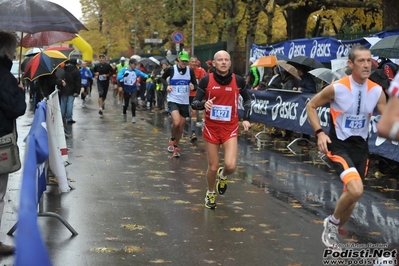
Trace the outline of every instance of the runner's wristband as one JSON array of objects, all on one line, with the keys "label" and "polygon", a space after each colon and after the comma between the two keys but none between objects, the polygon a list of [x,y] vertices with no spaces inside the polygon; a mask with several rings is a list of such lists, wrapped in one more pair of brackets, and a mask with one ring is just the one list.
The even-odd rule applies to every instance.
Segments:
[{"label": "runner's wristband", "polygon": [[315,133],[316,138],[318,134],[322,132],[323,132],[325,131],[321,128],[315,131]]}]

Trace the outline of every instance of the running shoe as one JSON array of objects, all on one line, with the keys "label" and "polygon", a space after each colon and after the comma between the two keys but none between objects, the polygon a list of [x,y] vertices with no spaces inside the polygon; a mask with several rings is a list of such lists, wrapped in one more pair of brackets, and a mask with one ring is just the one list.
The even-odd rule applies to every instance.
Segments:
[{"label": "running shoe", "polygon": [[103,113],[102,108],[101,110],[100,108],[99,113],[102,117]]},{"label": "running shoe", "polygon": [[197,137],[195,133],[193,131],[190,137],[191,142],[192,141],[196,141],[197,139]]},{"label": "running shoe", "polygon": [[170,139],[169,144],[168,149],[167,147],[168,152],[173,153],[174,149],[174,144],[175,142],[171,140]]},{"label": "running shoe", "polygon": [[174,146],[173,154],[173,158],[179,158],[180,156],[179,150],[181,150],[179,148],[175,147]]},{"label": "running shoe", "polygon": [[136,123],[136,118],[134,117],[132,117],[132,123]]},{"label": "running shoe", "polygon": [[207,191],[205,199],[205,207],[209,209],[213,209],[217,208],[216,203],[216,193],[214,192],[209,192]]},{"label": "running shoe", "polygon": [[329,217],[328,217],[324,219],[324,229],[322,235],[322,241],[325,245],[327,247],[338,251],[342,250],[339,244],[340,244],[338,237],[339,231],[339,226],[335,224],[330,221]]},{"label": "running shoe", "polygon": [[127,114],[123,114],[123,122],[127,122]]},{"label": "running shoe", "polygon": [[219,167],[219,168],[217,172],[218,182],[217,180],[216,188],[219,194],[223,195],[226,192],[227,188],[227,176],[221,178],[221,174],[223,170],[223,167]]}]

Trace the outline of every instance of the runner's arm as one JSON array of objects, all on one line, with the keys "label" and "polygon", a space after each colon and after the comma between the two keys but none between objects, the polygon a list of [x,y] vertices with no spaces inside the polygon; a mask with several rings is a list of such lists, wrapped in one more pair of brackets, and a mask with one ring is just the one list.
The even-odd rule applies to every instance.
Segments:
[{"label": "runner's arm", "polygon": [[172,77],[174,73],[173,66],[169,67],[164,71],[164,72],[160,78],[159,78],[160,80],[163,84],[165,88],[168,86],[167,79],[168,77]]},{"label": "runner's arm", "polygon": [[244,78],[236,75],[236,82],[239,89],[240,95],[241,95],[243,99],[244,113],[243,120],[246,121],[250,121],[250,113],[251,103],[250,96],[247,89],[246,88],[246,82]]},{"label": "runner's arm", "polygon": [[330,85],[326,87],[321,91],[317,94],[307,103],[306,108],[309,122],[315,132],[317,139],[318,150],[324,154],[328,154],[328,143],[332,143],[329,137],[322,129],[317,112],[317,108],[326,104],[334,99],[335,95],[334,86]]},{"label": "runner's arm", "polygon": [[207,86],[208,86],[209,78],[209,76],[205,76],[204,78],[200,80],[196,93],[196,94],[191,105],[193,109],[198,110],[204,110],[205,108],[205,104],[202,100],[204,99]]}]

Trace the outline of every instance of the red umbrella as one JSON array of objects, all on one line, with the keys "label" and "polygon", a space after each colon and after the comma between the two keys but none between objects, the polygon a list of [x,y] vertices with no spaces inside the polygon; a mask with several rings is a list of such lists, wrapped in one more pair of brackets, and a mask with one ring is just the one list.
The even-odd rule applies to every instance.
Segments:
[{"label": "red umbrella", "polygon": [[29,47],[42,46],[46,46],[57,43],[68,41],[73,39],[76,38],[76,34],[67,32],[51,31],[43,31],[45,32],[40,32],[32,34],[28,34],[24,37],[22,38],[21,42],[21,46],[26,48]]}]

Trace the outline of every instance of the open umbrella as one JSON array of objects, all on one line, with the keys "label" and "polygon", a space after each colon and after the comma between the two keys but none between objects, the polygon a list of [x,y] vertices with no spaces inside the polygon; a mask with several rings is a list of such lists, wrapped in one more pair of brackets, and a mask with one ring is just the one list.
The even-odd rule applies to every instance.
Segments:
[{"label": "open umbrella", "polygon": [[160,56],[152,56],[148,58],[151,60],[159,66],[161,65],[161,63],[159,63],[167,58]]},{"label": "open umbrella", "polygon": [[284,69],[286,71],[292,75],[296,78],[300,80],[301,79],[298,73],[298,70],[292,65],[283,60],[278,60],[278,65]]},{"label": "open umbrella", "polygon": [[277,65],[277,60],[276,56],[270,55],[269,56],[265,56],[258,59],[252,64],[252,66],[261,67],[272,67]]},{"label": "open umbrella", "polygon": [[337,71],[341,69],[346,69],[347,67],[348,57],[343,57],[339,58],[331,60],[331,70],[333,71]]},{"label": "open umbrella", "polygon": [[3,30],[24,32],[25,33],[32,33],[48,31],[57,31],[77,33],[81,30],[87,30],[87,28],[74,16],[67,10],[55,3],[44,0],[0,0],[0,28]]},{"label": "open umbrella", "polygon": [[155,62],[148,58],[141,58],[139,62],[142,64],[147,71],[147,72],[151,72],[152,71],[158,66]]},{"label": "open umbrella", "polygon": [[341,78],[341,75],[337,73],[332,71],[331,69],[325,68],[318,68],[307,72],[309,73],[317,78],[322,80],[330,84],[335,81]]},{"label": "open umbrella", "polygon": [[43,49],[36,47],[34,47],[30,49],[25,53],[25,56],[29,57],[32,56],[36,55],[36,54],[41,52],[42,50]]},{"label": "open umbrella", "polygon": [[53,46],[55,47],[49,47],[43,51],[58,51],[65,55],[65,56],[69,58],[71,54],[72,54],[74,50],[73,48],[65,47],[59,47]]},{"label": "open umbrella", "polygon": [[175,61],[177,57],[177,55],[172,55],[174,54],[167,56],[166,57],[167,61],[171,64],[173,64]]},{"label": "open umbrella", "polygon": [[53,50],[44,51],[34,56],[27,64],[25,69],[24,78],[32,81],[43,75],[48,75],[52,74],[59,65],[64,62],[68,60],[69,58],[59,51]]},{"label": "open umbrella", "polygon": [[394,35],[396,36],[391,36],[383,38],[371,47],[370,50],[373,55],[386,58],[399,58],[399,35]]},{"label": "open umbrella", "polygon": [[302,66],[312,68],[314,69],[319,68],[324,68],[324,65],[318,61],[313,58],[306,56],[302,56],[296,56],[286,62],[288,63],[295,66],[295,67]]},{"label": "open umbrella", "polygon": [[54,31],[46,31],[44,32],[39,32],[32,34],[28,34],[22,38],[21,43],[22,47],[47,46],[52,44],[59,43],[71,40],[77,37],[75,33],[64,32]]}]

